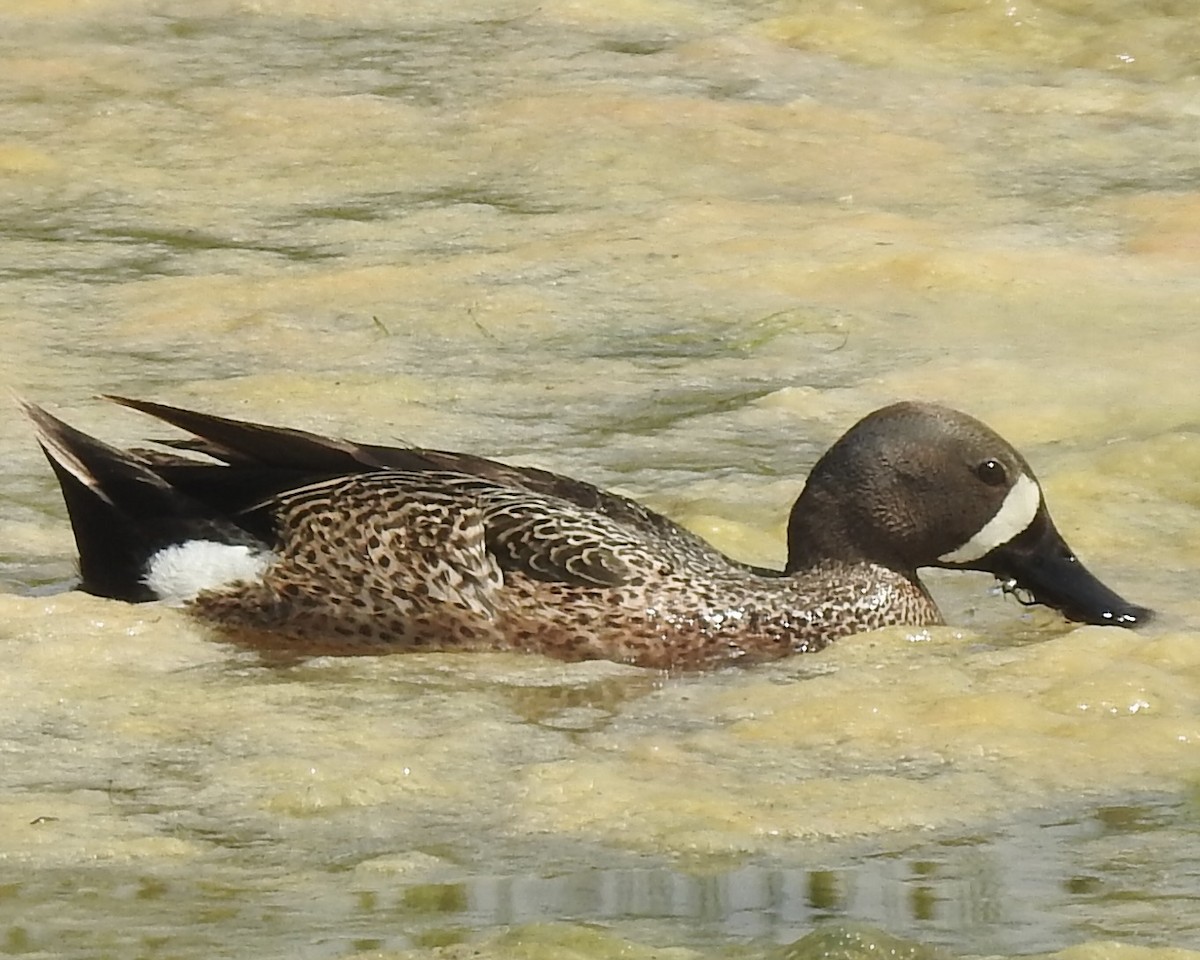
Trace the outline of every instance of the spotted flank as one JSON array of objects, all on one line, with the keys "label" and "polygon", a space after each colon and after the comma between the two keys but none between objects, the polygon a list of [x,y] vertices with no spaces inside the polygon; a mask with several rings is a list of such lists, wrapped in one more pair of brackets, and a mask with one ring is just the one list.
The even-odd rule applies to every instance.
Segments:
[{"label": "spotted flank", "polygon": [[789,516],[787,565],[779,571],[734,562],[691,532],[635,502],[578,480],[454,452],[364,444],[193,412],[152,402],[112,399],[192,434],[160,451],[120,450],[78,431],[35,406],[25,407],[61,486],[78,545],[82,590],[121,600],[179,603],[229,640],[302,654],[374,654],[423,650],[525,650],[570,660],[607,659],[659,668],[695,669],[733,662],[749,663],[817,650],[847,634],[894,624],[921,626],[943,622],[917,571],[926,565],[983,570],[1074,620],[1135,626],[1151,615],[1117,596],[1081,566],[1054,527],[1033,472],[1011,445],[968,415],[930,404],[900,403],[875,412],[856,424],[815,465]]}]

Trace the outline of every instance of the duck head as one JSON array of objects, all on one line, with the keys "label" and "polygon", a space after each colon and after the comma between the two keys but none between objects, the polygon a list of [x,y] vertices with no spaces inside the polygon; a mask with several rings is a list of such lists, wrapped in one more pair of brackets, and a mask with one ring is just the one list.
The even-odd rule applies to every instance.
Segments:
[{"label": "duck head", "polygon": [[789,574],[825,561],[882,564],[915,580],[919,566],[989,571],[1024,602],[1045,604],[1074,621],[1132,627],[1150,620],[1151,610],[1127,602],[1090,573],[1078,560],[1055,527],[1035,475],[1023,457],[994,431],[966,414],[934,404],[903,402],[875,411],[856,424],[819,459],[791,513],[788,530]]}]

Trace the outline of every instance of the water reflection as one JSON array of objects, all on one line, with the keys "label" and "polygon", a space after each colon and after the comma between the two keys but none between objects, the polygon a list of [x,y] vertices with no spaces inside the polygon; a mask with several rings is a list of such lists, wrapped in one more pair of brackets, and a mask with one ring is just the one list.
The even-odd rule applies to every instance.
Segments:
[{"label": "water reflection", "polygon": [[[1180,944],[1179,933],[1200,933],[1200,921],[1186,920],[1200,877],[1200,850],[1175,850],[1168,860],[1148,858],[1131,834],[1151,843],[1173,824],[1189,819],[1187,804],[1165,799],[1162,803],[1103,807],[1082,816],[1050,824],[1016,824],[989,836],[963,835],[908,853],[869,857],[833,868],[808,868],[753,864],[718,873],[693,873],[678,869],[641,867],[571,871],[545,876],[509,875],[475,877],[456,883],[419,884],[403,888],[398,894],[375,891],[374,909],[396,900],[402,913],[437,930],[480,930],[561,921],[670,929],[671,938],[700,945],[717,941],[791,943],[826,923],[863,923],[924,943],[960,946],[968,942],[980,952],[1021,953],[1050,949],[1083,936],[1130,937]],[[1161,901],[1155,924],[1174,912],[1174,929],[1151,926],[1148,918],[1119,920],[1122,899],[1145,908],[1153,899]],[[1114,904],[1107,923],[1094,923],[1103,911],[1079,909],[1106,900]],[[1114,858],[1105,853],[1115,842],[1122,853]]]}]

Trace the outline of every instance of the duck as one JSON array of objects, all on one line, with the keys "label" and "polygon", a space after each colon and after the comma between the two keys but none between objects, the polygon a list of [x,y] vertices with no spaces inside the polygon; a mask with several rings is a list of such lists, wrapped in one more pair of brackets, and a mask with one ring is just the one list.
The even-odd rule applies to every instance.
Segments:
[{"label": "duck", "polygon": [[901,401],[871,412],[842,435],[815,463],[788,517],[786,565],[780,570],[734,561],[688,529],[637,502],[581,480],[460,452],[354,442],[296,429],[237,420],[145,400],[106,398],[190,434],[155,448],[121,449],[88,435],[32,404],[23,404],[61,488],[77,546],[81,590],[132,604],[153,601],[183,607],[226,641],[303,656],[431,651],[526,651],[569,661],[602,659],[662,670],[693,670],[766,661],[820,650],[840,637],[893,625],[921,628],[945,623],[918,572],[922,567],[985,571],[1024,604],[1045,604],[1070,621],[1130,628],[1149,622],[1153,611],[1124,600],[1082,566],[1054,525],[1036,475],[1021,454],[984,423],[958,410],[929,402]]}]

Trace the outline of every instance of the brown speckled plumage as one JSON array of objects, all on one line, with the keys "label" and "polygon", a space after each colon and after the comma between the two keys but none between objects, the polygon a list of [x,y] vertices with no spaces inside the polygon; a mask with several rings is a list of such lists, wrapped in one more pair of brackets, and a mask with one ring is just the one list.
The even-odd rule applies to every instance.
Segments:
[{"label": "brown speckled plumage", "polygon": [[[459,453],[355,444],[296,431],[232,421],[148,402],[121,400],[200,437],[177,445],[209,454],[218,464],[170,453],[122,452],[80,433],[36,408],[28,408],[64,490],[79,545],[85,589],[130,600],[154,599],[145,572],[150,559],[167,546],[199,540],[242,545],[265,558],[261,575],[202,590],[188,602],[193,613],[234,639],[302,654],[504,649],[534,651],[569,660],[602,658],[661,668],[698,668],[731,662],[753,662],[820,649],[840,636],[893,624],[932,625],[943,621],[915,572],[963,544],[998,512],[1018,477],[1031,475],[1023,459],[990,430],[963,414],[928,405],[898,404],[863,420],[821,460],[791,514],[787,573],[735,563],[697,536],[637,503],[576,480]],[[972,566],[1005,575],[994,552]],[[981,482],[980,463],[1000,464],[1001,485],[994,470]],[[938,514],[920,514],[930,501],[939,504]]]},{"label": "brown speckled plumage", "polygon": [[839,636],[894,623],[939,624],[937,608],[918,585],[883,568],[869,565],[819,567],[787,578],[735,564],[700,539],[681,529],[619,522],[566,501],[457,474],[384,471],[334,480],[283,495],[272,507],[281,546],[261,582],[200,595],[193,604],[200,616],[225,628],[278,634],[283,642],[321,651],[328,644],[346,652],[373,653],[402,650],[521,649],[573,660],[606,658],[649,666],[694,668],[732,660],[759,660],[818,649]]}]

